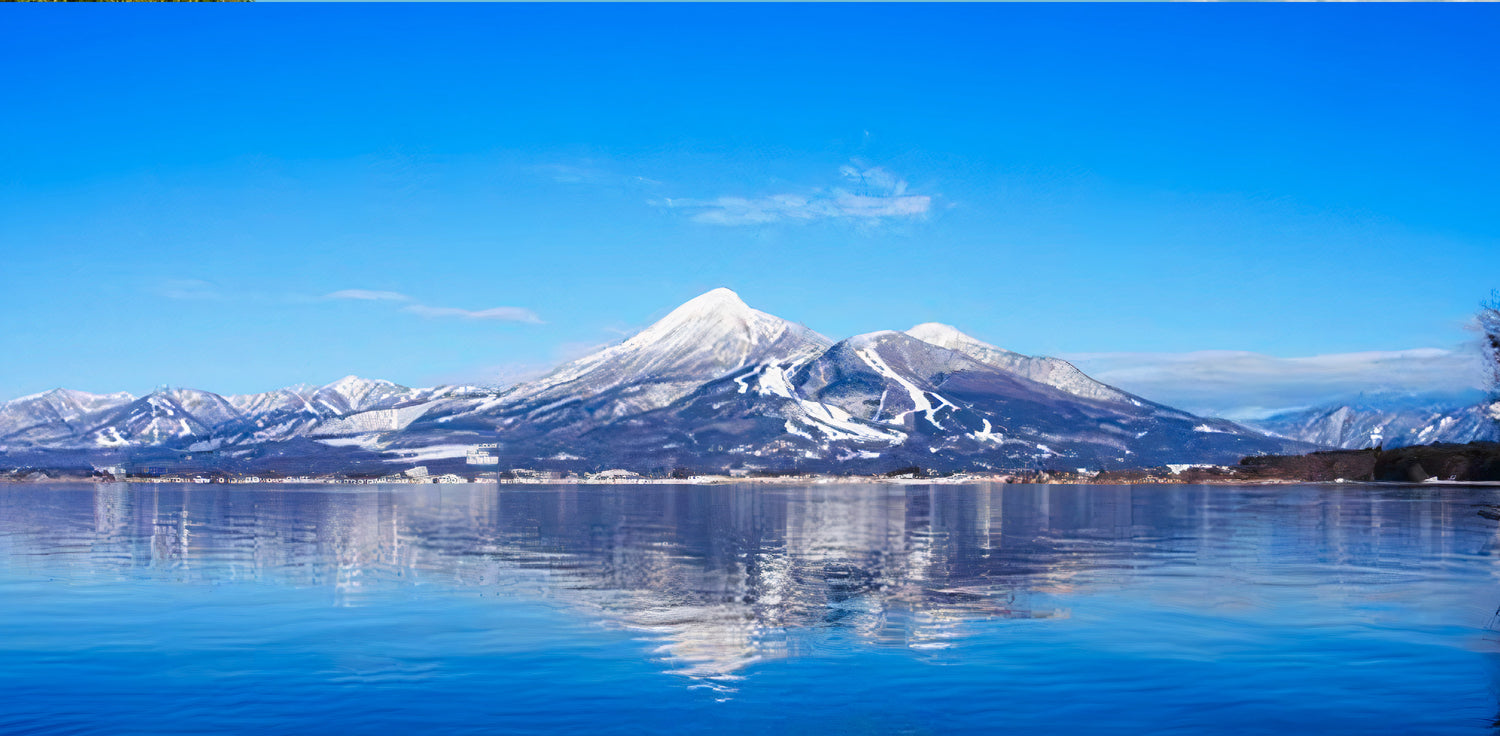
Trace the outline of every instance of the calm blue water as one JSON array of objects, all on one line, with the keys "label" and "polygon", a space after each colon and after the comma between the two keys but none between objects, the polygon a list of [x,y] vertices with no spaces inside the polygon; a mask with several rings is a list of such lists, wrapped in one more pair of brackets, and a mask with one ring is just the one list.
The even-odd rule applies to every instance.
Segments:
[{"label": "calm blue water", "polygon": [[1476,513],[1500,494],[1472,489],[1005,486],[616,487],[419,486],[349,487],[82,485],[0,486],[0,733],[216,734],[597,733],[1475,733],[1492,731],[1500,705],[1500,635],[1492,631],[1500,590],[1497,523]]}]

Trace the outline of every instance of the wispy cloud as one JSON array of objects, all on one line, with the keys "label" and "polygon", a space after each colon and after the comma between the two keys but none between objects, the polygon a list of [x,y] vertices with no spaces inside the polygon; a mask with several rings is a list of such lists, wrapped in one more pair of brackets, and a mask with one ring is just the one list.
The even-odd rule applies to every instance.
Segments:
[{"label": "wispy cloud", "polygon": [[157,293],[166,298],[177,300],[216,300],[224,298],[217,286],[210,282],[196,279],[169,279],[158,284]]},{"label": "wispy cloud", "polygon": [[553,347],[551,358],[542,362],[515,362],[477,367],[431,375],[424,385],[438,385],[469,384],[501,388],[542,377],[556,369],[561,365],[595,352],[615,343],[584,342],[565,342]]},{"label": "wispy cloud", "polygon": [[422,304],[413,297],[403,293],[383,290],[345,289],[326,294],[323,299],[403,303],[402,311],[428,318],[455,318],[473,320],[503,321],[536,324],[544,323],[534,311],[525,308],[505,306],[477,310]]},{"label": "wispy cloud", "polygon": [[1482,366],[1477,349],[1467,344],[1447,349],[1435,348],[1331,354],[1304,357],[1282,358],[1242,351],[1204,351],[1184,353],[1095,353],[1064,356],[1094,378],[1157,401],[1193,411],[1241,419],[1258,418],[1280,411],[1355,399],[1363,394],[1423,394],[1460,395],[1483,386]]},{"label": "wispy cloud", "polygon": [[555,163],[543,164],[531,167],[532,171],[555,182],[565,184],[583,184],[627,187],[631,188],[659,186],[663,183],[657,180],[638,175],[619,173],[616,166],[589,160],[572,163]]},{"label": "wispy cloud", "polygon": [[430,306],[421,304],[412,304],[403,308],[404,311],[426,317],[436,318],[451,317],[474,320],[488,320],[543,324],[543,322],[536,313],[529,309],[517,307],[497,307],[480,310],[468,310],[459,308]]},{"label": "wispy cloud", "polygon": [[415,298],[403,293],[391,291],[358,289],[344,289],[327,294],[323,299],[405,303],[402,311],[428,318],[456,318],[474,320],[504,321],[537,324],[544,323],[534,311],[525,308],[504,306],[478,310],[471,310],[453,307],[435,306],[419,303]]},{"label": "wispy cloud", "polygon": [[325,299],[346,300],[377,301],[408,302],[415,301],[412,297],[398,292],[355,289],[345,289],[325,295]]},{"label": "wispy cloud", "polygon": [[598,183],[613,177],[602,168],[588,163],[574,164],[553,163],[540,165],[533,167],[536,172],[558,183]]},{"label": "wispy cloud", "polygon": [[779,193],[755,197],[723,196],[710,200],[675,198],[661,200],[663,206],[689,212],[691,219],[703,223],[732,226],[836,219],[871,224],[893,219],[918,219],[926,216],[932,206],[932,196],[911,193],[905,180],[883,168],[845,165],[838,170],[845,185],[799,193]]},{"label": "wispy cloud", "polygon": [[275,304],[309,304],[331,301],[347,301],[402,304],[401,311],[428,318],[452,318],[481,321],[499,321],[536,324],[545,323],[533,310],[522,307],[504,306],[473,310],[454,307],[428,305],[407,294],[390,290],[344,289],[331,292],[319,297],[307,294],[269,294],[245,291],[222,290],[212,283],[204,280],[185,279],[163,281],[154,288],[155,293],[166,298],[180,300],[216,300],[225,302]]}]

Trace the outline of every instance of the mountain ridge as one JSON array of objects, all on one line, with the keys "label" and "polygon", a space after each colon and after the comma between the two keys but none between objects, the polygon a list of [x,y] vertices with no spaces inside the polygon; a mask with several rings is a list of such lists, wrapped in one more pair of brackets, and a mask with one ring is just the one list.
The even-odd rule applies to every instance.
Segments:
[{"label": "mountain ridge", "polygon": [[[505,390],[453,385],[418,390],[387,381],[347,376],[320,387],[298,386],[229,397],[191,389],[160,389],[146,396],[61,394],[45,401],[32,396],[0,404],[0,460],[54,452],[134,462],[137,456],[208,465],[251,467],[269,457],[317,458],[324,447],[330,464],[379,468],[417,462],[459,464],[472,446],[487,445],[512,467],[659,469],[668,466],[764,468],[878,469],[898,462],[948,468],[1036,467],[1048,462],[1103,467],[1165,462],[1233,462],[1241,456],[1310,447],[1222,420],[1200,417],[1134,396],[1094,380],[1064,360],[1013,353],[936,322],[857,335],[836,342],[800,324],[752,308],[732,291],[719,287],[688,301],[633,336]],[[44,411],[56,403],[72,415]]]},{"label": "mountain ridge", "polygon": [[1364,449],[1377,443],[1392,448],[1436,443],[1463,444],[1478,441],[1500,441],[1500,402],[1485,402],[1470,404],[1444,404],[1383,406],[1372,402],[1337,402],[1312,408],[1280,413],[1248,424],[1270,434],[1338,449]]}]

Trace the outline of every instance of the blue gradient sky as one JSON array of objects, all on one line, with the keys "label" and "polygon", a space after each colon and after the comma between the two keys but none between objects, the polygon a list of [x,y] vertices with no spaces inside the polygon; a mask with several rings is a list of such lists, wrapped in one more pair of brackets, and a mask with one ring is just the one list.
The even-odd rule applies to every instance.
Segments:
[{"label": "blue gradient sky", "polygon": [[[611,341],[704,290],[729,285],[753,305],[836,337],[939,320],[1016,351],[1069,355],[1237,350],[1283,357],[1460,346],[1476,304],[1500,284],[1500,77],[1495,48],[1500,8],[1485,5],[1303,6],[1230,5],[1066,6],[516,6],[512,5],[95,7],[10,6],[0,20],[0,239],[7,279],[0,293],[0,398],[61,386],[139,392],[166,383],[233,393],[360,374],[416,385],[524,373]],[[346,290],[389,293],[386,298],[328,298]]]}]

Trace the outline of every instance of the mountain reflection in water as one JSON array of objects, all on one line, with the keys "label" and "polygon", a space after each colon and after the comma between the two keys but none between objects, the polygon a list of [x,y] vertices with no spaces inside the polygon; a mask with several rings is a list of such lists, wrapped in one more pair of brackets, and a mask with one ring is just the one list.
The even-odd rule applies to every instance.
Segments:
[{"label": "mountain reflection in water", "polygon": [[[245,585],[324,593],[320,605],[326,611],[380,610],[394,600],[436,600],[433,616],[448,616],[447,596],[539,603],[559,616],[646,639],[641,655],[659,671],[720,690],[743,689],[775,662],[798,662],[878,649],[932,662],[989,668],[985,677],[1031,677],[1038,688],[1132,688],[1152,668],[1198,663],[1240,676],[1247,687],[1279,688],[1287,667],[1313,665],[1407,689],[1430,670],[1455,677],[1454,662],[1479,669],[1494,649],[1484,629],[1498,601],[1495,522],[1475,512],[1496,495],[1481,488],[809,485],[311,487],[92,484],[0,487],[0,586],[50,596],[59,586],[136,586],[143,596],[168,588]],[[495,632],[462,634],[471,638],[425,639],[413,632],[411,645],[428,657],[461,656]],[[1349,642],[1387,641],[1415,659],[1377,674]],[[1474,681],[1463,723],[1478,723],[1476,696],[1493,717],[1492,676]],[[1183,699],[1228,697],[1207,684],[1171,682]],[[1334,694],[1354,698],[1373,687],[1355,679]],[[1316,666],[1299,689],[1330,682]],[[526,628],[499,634],[522,640]]]},{"label": "mountain reflection in water", "polygon": [[[430,582],[562,600],[607,623],[647,632],[661,641],[660,655],[681,675],[725,678],[757,659],[791,654],[787,630],[838,626],[884,644],[939,648],[956,633],[957,623],[969,618],[1052,616],[1056,610],[1032,610],[1028,593],[1066,583],[1086,558],[1060,552],[1048,530],[1052,493],[1042,486],[1026,492],[861,486],[795,488],[662,486],[525,488],[485,486],[401,486],[387,492],[114,484],[63,490],[18,489],[0,498],[0,522],[7,556],[38,555],[92,574],[146,570],[180,581],[269,581],[293,585],[330,585],[340,605],[360,605],[363,594],[393,585]],[[1106,535],[1130,535],[1128,498],[1122,496],[1065,512],[1069,518],[1090,520],[1076,530],[1086,537],[1098,523]],[[1013,507],[1002,524],[1003,495]]]}]

